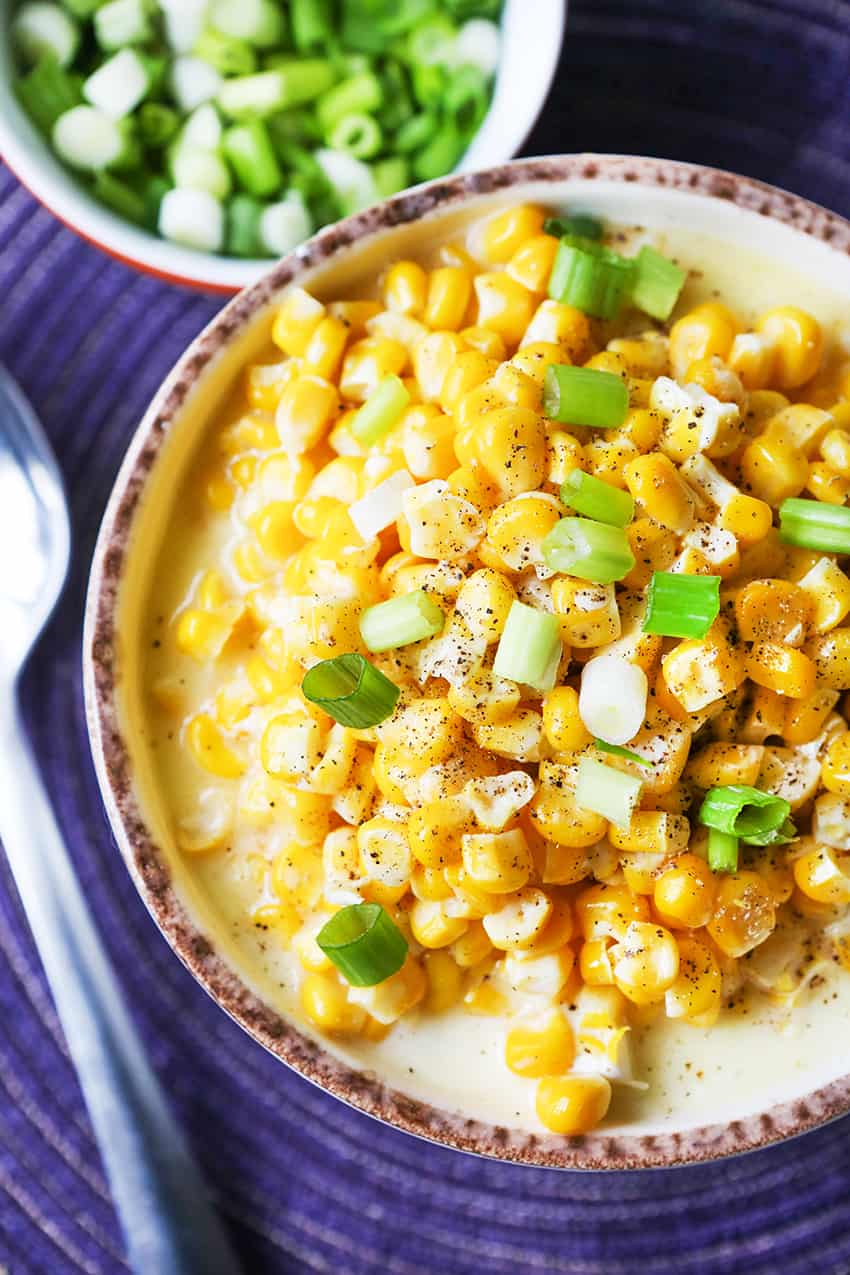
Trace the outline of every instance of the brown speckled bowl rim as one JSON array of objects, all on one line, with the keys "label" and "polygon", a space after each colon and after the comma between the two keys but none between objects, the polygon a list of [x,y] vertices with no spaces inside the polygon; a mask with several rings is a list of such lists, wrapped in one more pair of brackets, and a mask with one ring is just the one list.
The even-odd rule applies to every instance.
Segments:
[{"label": "brown speckled bowl rim", "polygon": [[850,223],[815,204],[766,184],[723,171],[680,162],[642,157],[577,154],[515,161],[495,168],[432,182],[326,228],[272,268],[262,280],[233,298],[191,345],[161,386],[137,430],[113,489],[96,546],[87,601],[83,654],[87,720],[99,783],[116,839],[140,894],[170,945],[205,989],[256,1041],[312,1082],[355,1107],[402,1130],[460,1150],[532,1165],[576,1169],[620,1169],[661,1167],[700,1162],[752,1150],[813,1128],[850,1111],[850,1074],[802,1097],[736,1121],[656,1134],[596,1132],[574,1139],[507,1128],[466,1118],[415,1099],[340,1061],[257,996],[199,929],[172,882],[165,855],[152,838],[135,791],[129,751],[120,726],[115,630],[118,599],[138,505],[168,430],[202,372],[236,333],[267,305],[275,292],[344,249],[383,230],[457,207],[468,200],[533,182],[556,183],[569,179],[602,180],[684,191],[723,200],[781,222],[850,256]]}]

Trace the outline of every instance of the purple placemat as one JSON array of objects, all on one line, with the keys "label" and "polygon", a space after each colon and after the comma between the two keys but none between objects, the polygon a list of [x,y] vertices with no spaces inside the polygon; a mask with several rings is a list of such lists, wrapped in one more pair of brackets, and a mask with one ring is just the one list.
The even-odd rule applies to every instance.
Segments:
[{"label": "purple placemat", "polygon": [[[269,1057],[210,1003],[159,937],[111,844],[86,747],[79,672],[81,610],[87,569],[102,508],[131,432],[162,376],[219,302],[138,276],[86,246],[41,210],[7,173],[0,174],[0,356],[28,391],[58,452],[70,495],[76,551],[65,602],[26,679],[27,712],[50,788],[87,893],[145,1039],[244,1258],[246,1275],[316,1271],[347,1275],[633,1275],[744,1275],[847,1275],[850,1270],[850,1125],[845,1121],[779,1148],[711,1166],[638,1175],[561,1174],[482,1162],[421,1143],[376,1124],[322,1094]],[[849,7],[837,0],[690,0],[586,0],[574,4],[560,82],[527,152],[585,149],[631,151],[702,160],[772,180],[847,213],[850,208]],[[0,1269],[11,1275],[115,1275],[124,1270],[120,1237],[77,1086],[5,863],[0,855]]]}]

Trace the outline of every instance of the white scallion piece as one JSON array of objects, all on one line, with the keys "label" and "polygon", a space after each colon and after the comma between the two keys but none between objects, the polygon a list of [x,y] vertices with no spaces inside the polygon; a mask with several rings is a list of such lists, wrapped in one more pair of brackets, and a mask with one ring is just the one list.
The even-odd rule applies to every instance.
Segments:
[{"label": "white scallion piece", "polygon": [[296,191],[290,191],[283,200],[271,204],[263,210],[259,225],[259,234],[262,245],[271,253],[282,256],[296,248],[311,235],[313,228],[311,216],[300,193]]},{"label": "white scallion piece", "polygon": [[210,102],[206,102],[195,109],[186,121],[180,134],[178,145],[193,146],[209,150],[217,150],[221,143],[223,131],[220,117],[214,105]]},{"label": "white scallion piece", "polygon": [[149,88],[149,74],[142,60],[133,49],[125,48],[116,53],[87,78],[83,85],[83,94],[89,103],[113,119],[120,119],[131,113],[144,97]]},{"label": "white scallion piece", "polygon": [[369,542],[381,531],[393,524],[402,513],[404,493],[416,485],[415,481],[406,469],[396,471],[349,507],[349,517],[364,541]]},{"label": "white scallion piece", "polygon": [[79,45],[79,28],[70,15],[59,4],[43,2],[34,2],[22,5],[12,21],[10,29],[14,46],[22,58],[29,64],[35,64],[43,57],[52,55],[62,67],[68,66],[72,61]]},{"label": "white scallion piece", "polygon": [[195,46],[203,31],[206,21],[210,0],[160,0],[160,8],[163,14],[167,41],[174,53],[190,53]]},{"label": "white scallion piece", "polygon": [[590,734],[608,743],[622,746],[632,739],[641,727],[645,715],[648,690],[647,678],[642,668],[617,655],[602,655],[588,661],[582,673],[579,701],[579,716]]},{"label": "white scallion piece", "polygon": [[470,19],[460,29],[456,38],[453,56],[453,62],[457,65],[473,65],[486,76],[494,75],[498,67],[501,47],[501,39],[499,27],[494,23],[485,19]]},{"label": "white scallion piece", "polygon": [[119,123],[95,107],[82,105],[73,108],[61,115],[54,126],[52,137],[53,146],[62,160],[75,169],[96,172],[108,167],[120,158],[125,146],[125,139]]},{"label": "white scallion piece", "polygon": [[217,96],[223,84],[223,78],[215,68],[201,59],[191,56],[180,56],[174,60],[171,69],[171,84],[174,95],[181,110],[188,113]]},{"label": "white scallion piece", "polygon": [[223,209],[219,201],[206,191],[175,188],[167,192],[161,202],[159,216],[159,231],[167,239],[185,246],[208,252],[219,251],[223,243],[224,223]]},{"label": "white scallion piece", "polygon": [[374,178],[369,166],[344,152],[325,148],[315,151],[315,157],[339,199],[345,214],[352,214],[376,202],[379,197]]},{"label": "white scallion piece", "polygon": [[93,21],[96,39],[101,48],[108,50],[117,50],[128,45],[144,42],[151,34],[150,24],[143,0],[112,0],[95,12]]},{"label": "white scallion piece", "polygon": [[227,165],[215,152],[197,147],[180,146],[175,153],[172,162],[172,169],[175,185],[180,188],[205,191],[219,200],[225,199],[230,192],[232,183]]}]

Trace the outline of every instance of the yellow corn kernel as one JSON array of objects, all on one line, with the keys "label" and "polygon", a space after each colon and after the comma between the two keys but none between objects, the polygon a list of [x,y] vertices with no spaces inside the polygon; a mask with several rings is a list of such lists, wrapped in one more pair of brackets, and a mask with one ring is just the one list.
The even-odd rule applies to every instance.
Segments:
[{"label": "yellow corn kernel", "polygon": [[649,921],[649,906],[645,896],[633,895],[625,885],[594,884],[581,891],[575,901],[576,918],[582,935],[586,941],[601,939],[621,940],[629,927],[633,922]]},{"label": "yellow corn kernel", "polygon": [[665,1010],[667,1017],[693,1020],[705,1015],[715,1015],[721,1007],[722,975],[718,961],[708,945],[697,938],[689,936],[682,936],[678,938],[679,956],[679,975],[665,994]]},{"label": "yellow corn kernel", "polygon": [[518,246],[505,267],[508,275],[514,280],[532,292],[545,292],[558,248],[558,238],[545,234],[537,234]]},{"label": "yellow corn kernel", "polygon": [[655,571],[667,571],[676,557],[676,542],[667,529],[650,517],[646,516],[637,518],[625,529],[632,553],[635,559],[635,565],[625,577],[623,582],[628,589],[639,590],[645,588]]},{"label": "yellow corn kernel", "polygon": [[552,899],[543,891],[535,887],[525,887],[515,892],[502,896],[499,901],[500,907],[483,917],[482,924],[494,948],[504,951],[517,952],[531,947],[543,934],[553,913]]},{"label": "yellow corn kernel", "polygon": [[597,585],[569,576],[559,576],[552,582],[552,600],[559,623],[562,639],[572,647],[587,648],[603,645],[620,637],[621,631],[621,620],[616,598],[614,585]]},{"label": "yellow corn kernel", "polygon": [[237,454],[249,450],[269,450],[279,446],[279,439],[274,418],[266,412],[253,411],[232,422],[221,431],[217,440],[220,451],[226,455],[239,458],[231,463],[230,476],[242,486],[246,486],[253,478],[256,462],[255,458],[250,456],[242,457]]},{"label": "yellow corn kernel", "polygon": [[332,811],[349,824],[356,825],[366,820],[370,815],[377,790],[377,783],[373,768],[373,754],[370,748],[358,746],[351,775],[345,788],[332,799]]},{"label": "yellow corn kernel", "polygon": [[381,816],[376,816],[362,824],[357,830],[357,842],[363,874],[371,880],[390,887],[406,886],[410,876],[411,864],[410,850],[404,824]]},{"label": "yellow corn kernel", "polygon": [[339,391],[345,399],[358,403],[365,402],[388,375],[401,375],[407,367],[409,356],[407,349],[400,342],[387,337],[369,336],[349,347],[343,360],[339,384]]},{"label": "yellow corn kernel", "polygon": [[692,853],[683,853],[664,867],[656,878],[653,897],[656,910],[666,925],[674,929],[685,928],[694,929],[703,927],[711,920],[714,913],[716,890],[716,879],[705,860]]},{"label": "yellow corn kernel", "polygon": [[629,380],[625,360],[617,354],[609,350],[604,350],[595,354],[587,360],[584,366],[592,370],[605,371],[617,376],[625,381]]},{"label": "yellow corn kernel", "polygon": [[742,545],[756,544],[764,539],[772,525],[772,510],[766,502],[737,491],[720,510],[717,520],[717,526],[722,530],[731,532]]},{"label": "yellow corn kernel", "polygon": [[461,744],[463,736],[462,723],[445,697],[414,700],[398,711],[383,728],[382,743],[413,767],[414,773],[421,775],[428,768],[446,761]]},{"label": "yellow corn kernel", "polygon": [[428,289],[428,276],[420,264],[409,260],[401,260],[394,263],[387,271],[383,284],[383,295],[385,304],[389,310],[397,313],[419,316],[425,308]]},{"label": "yellow corn kernel", "polygon": [[456,331],[462,326],[471,295],[471,282],[468,270],[461,267],[444,266],[433,270],[429,276],[427,297],[423,318],[425,323],[431,328],[446,331]]},{"label": "yellow corn kernel", "polygon": [[585,445],[584,452],[586,462],[584,467],[596,477],[622,490],[626,490],[627,484],[625,475],[627,467],[639,456],[638,450],[632,442],[613,431],[603,437],[595,438]]},{"label": "yellow corn kernel", "polygon": [[505,404],[520,407],[527,407],[539,412],[542,404],[542,382],[529,375],[512,360],[501,363],[487,383]]},{"label": "yellow corn kernel", "polygon": [[844,797],[850,796],[850,731],[843,731],[832,739],[827,749],[821,768],[821,781],[826,790]]},{"label": "yellow corn kernel", "polygon": [[585,984],[592,986],[614,986],[614,976],[610,958],[611,940],[607,938],[602,938],[584,942],[581,947],[579,957],[579,965],[581,976]]},{"label": "yellow corn kernel", "polygon": [[820,442],[820,455],[831,467],[834,471],[845,477],[850,477],[850,432],[843,428],[833,428],[828,431]]},{"label": "yellow corn kernel", "polygon": [[536,490],[543,483],[547,470],[547,447],[545,426],[541,417],[529,408],[506,406],[485,413],[478,424],[478,460],[484,472],[496,485],[503,499]]},{"label": "yellow corn kernel", "polygon": [[688,713],[695,713],[735,690],[744,680],[747,674],[742,657],[738,649],[730,644],[723,635],[711,635],[702,640],[688,639],[679,643],[662,658],[662,670],[667,687]]},{"label": "yellow corn kernel", "polygon": [[331,316],[327,316],[321,320],[311,335],[304,350],[301,367],[304,373],[311,374],[327,380],[333,380],[337,377],[349,336],[349,329],[341,319]]},{"label": "yellow corn kernel", "polygon": [[477,727],[505,723],[514,715],[519,706],[521,694],[517,684],[493,674],[491,670],[482,668],[471,674],[463,681],[449,688],[448,701],[456,713],[466,721]]},{"label": "yellow corn kernel", "polygon": [[516,598],[516,592],[513,585],[501,572],[488,568],[481,568],[466,578],[458,593],[456,604],[457,612],[466,622],[472,632],[486,637],[488,644],[497,641],[500,637],[512,605]]},{"label": "yellow corn kernel", "polygon": [[701,305],[686,314],[674,324],[670,332],[669,345],[669,356],[674,378],[684,382],[689,367],[696,360],[717,356],[725,361],[730,354],[733,342],[742,327],[732,311],[718,302],[710,302]]},{"label": "yellow corn kernel", "polygon": [[764,390],[770,383],[773,376],[775,360],[775,352],[773,342],[765,336],[750,332],[736,334],[728,356],[728,366],[736,373],[745,389],[750,392]]},{"label": "yellow corn kernel", "polygon": [[445,880],[442,869],[433,867],[424,867],[418,862],[413,865],[410,881],[411,891],[416,898],[426,901],[441,902],[453,897],[453,892]]},{"label": "yellow corn kernel", "polygon": [[296,454],[308,451],[321,439],[337,411],[338,391],[331,383],[318,376],[303,375],[289,383],[282,395],[275,420],[281,444],[287,452]]},{"label": "yellow corn kernel", "polygon": [[449,369],[456,361],[465,348],[464,343],[456,333],[445,331],[431,333],[420,341],[413,351],[413,369],[424,401],[433,401],[439,398],[445,378]]},{"label": "yellow corn kernel", "polygon": [[761,315],[756,324],[756,331],[770,341],[774,348],[774,365],[772,371],[772,379],[782,390],[797,388],[813,377],[819,368],[823,351],[823,333],[817,320],[805,311],[793,306],[782,306],[770,310]]},{"label": "yellow corn kernel", "polygon": [[657,853],[667,857],[684,851],[688,844],[690,829],[689,820],[682,815],[660,811],[634,811],[629,824],[624,828],[612,824],[609,829],[609,839],[615,848],[631,853]]},{"label": "yellow corn kernel", "polygon": [[514,1074],[529,1078],[560,1075],[570,1070],[575,1058],[575,1044],[571,1027],[562,1010],[556,1006],[535,1019],[517,1023],[508,1033],[505,1045],[505,1060],[508,1067]]},{"label": "yellow corn kernel", "polygon": [[210,469],[205,476],[202,488],[207,502],[211,508],[217,512],[224,512],[232,506],[235,496],[234,487],[228,476],[219,469]]},{"label": "yellow corn kernel", "polygon": [[180,650],[201,662],[217,659],[231,635],[236,622],[242,614],[242,605],[235,603],[220,606],[215,612],[191,607],[180,614],[176,628],[176,641]]},{"label": "yellow corn kernel", "polygon": [[461,352],[447,369],[439,394],[440,404],[446,412],[454,412],[463,398],[473,390],[487,382],[500,365],[497,361],[486,356],[475,348]]},{"label": "yellow corn kernel", "polygon": [[405,963],[397,973],[373,987],[352,988],[349,993],[350,999],[361,1006],[380,1023],[387,1025],[395,1022],[422,1000],[427,992],[427,980],[421,963],[409,955]]},{"label": "yellow corn kernel", "polygon": [[822,634],[836,627],[850,611],[850,579],[831,558],[821,557],[797,582],[798,587],[807,594],[810,605],[809,625],[815,633]]},{"label": "yellow corn kernel", "polygon": [[208,787],[201,791],[191,813],[177,820],[175,839],[180,850],[185,853],[195,854],[204,853],[220,848],[233,830],[233,803],[228,793],[220,788]]},{"label": "yellow corn kernel", "polygon": [[784,407],[769,419],[764,431],[764,437],[778,439],[796,451],[800,452],[808,459],[817,451],[821,442],[834,423],[834,418],[831,413],[822,410],[808,403],[794,403]]},{"label": "yellow corn kernel", "polygon": [[427,983],[427,991],[424,1008],[433,1013],[443,1013],[459,1001],[462,993],[463,973],[451,955],[444,950],[426,951],[424,958],[424,967]]},{"label": "yellow corn kernel", "polygon": [[[493,953],[493,947],[480,919],[471,919],[466,932],[451,945],[451,957],[461,969],[469,969],[479,965]],[[492,906],[492,897],[484,892],[479,890],[480,915],[486,915],[486,911]],[[472,887],[464,881],[460,889],[455,891],[455,899],[464,899]],[[471,901],[475,896],[469,895]],[[464,870],[460,869],[461,876]]]},{"label": "yellow corn kernel", "polygon": [[291,359],[275,364],[253,364],[248,367],[245,376],[245,392],[250,406],[258,411],[274,414],[286,385],[298,374],[299,366],[297,360]]},{"label": "yellow corn kernel", "polygon": [[519,573],[535,565],[543,565],[542,541],[560,520],[561,508],[557,499],[542,492],[526,492],[498,506],[490,516],[487,526],[487,547],[507,570]]},{"label": "yellow corn kernel", "polygon": [[637,408],[629,411],[628,415],[618,431],[619,436],[633,444],[639,453],[643,454],[650,451],[657,445],[662,429],[662,422],[658,413],[646,408]]},{"label": "yellow corn kernel", "polygon": [[679,955],[676,940],[670,931],[654,922],[633,921],[628,926],[623,936],[613,947],[610,954],[616,987],[632,1002],[639,1005],[648,1005],[664,999],[665,992],[675,981],[679,971]]},{"label": "yellow corn kernel", "polygon": [[805,638],[811,611],[811,601],[802,588],[786,580],[768,579],[750,581],[735,598],[735,616],[740,635],[746,641],[784,643],[795,647],[802,645]]},{"label": "yellow corn kernel", "polygon": [[260,549],[271,558],[284,559],[290,556],[296,547],[296,541],[293,535],[293,514],[295,506],[290,502],[280,501],[272,501],[261,509],[251,521]]},{"label": "yellow corn kernel", "polygon": [[839,698],[839,691],[827,688],[817,688],[805,699],[788,701],[781,729],[775,732],[782,735],[786,743],[790,745],[806,744],[816,739],[821,732],[829,715],[833,710]]},{"label": "yellow corn kernel", "polygon": [[581,720],[578,711],[578,693],[574,688],[567,686],[559,686],[547,693],[543,701],[543,730],[547,740],[554,751],[565,753],[579,752],[590,745],[592,738]]},{"label": "yellow corn kernel", "polygon": [[280,306],[275,317],[271,334],[273,342],[286,354],[291,357],[300,357],[304,352],[309,340],[325,313],[325,307],[302,288],[295,287],[288,292]]},{"label": "yellow corn kernel", "polygon": [[688,487],[668,457],[659,453],[634,458],[625,466],[624,477],[629,491],[642,506],[645,513],[664,526],[679,533],[687,532],[693,523],[695,509],[693,497]]},{"label": "yellow corn kernel", "polygon": [[746,488],[758,498],[775,507],[787,498],[798,496],[805,486],[808,478],[808,464],[803,454],[777,436],[766,434],[755,439],[746,446],[741,457],[741,470]]},{"label": "yellow corn kernel", "polygon": [[841,853],[831,846],[814,844],[809,851],[793,861],[793,874],[795,883],[803,894],[817,902],[834,905],[843,905],[850,902],[850,856]]},{"label": "yellow corn kernel", "polygon": [[489,359],[495,360],[497,363],[503,361],[507,355],[505,344],[501,336],[497,333],[487,328],[481,327],[469,327],[463,329],[459,334],[465,346],[478,351]]},{"label": "yellow corn kernel", "polygon": [[440,800],[426,803],[412,812],[407,827],[407,833],[410,849],[417,861],[426,868],[443,868],[449,864],[459,862],[461,857],[461,836],[470,829],[471,819],[467,804],[458,797],[446,797]]},{"label": "yellow corn kernel", "polygon": [[360,337],[365,334],[368,321],[379,313],[381,309],[380,303],[374,300],[348,300],[332,302],[328,307],[329,313],[344,324],[352,337]]},{"label": "yellow corn kernel", "polygon": [[[493,264],[503,264],[509,261],[521,246],[534,237],[541,235],[545,214],[540,207],[529,204],[518,204],[510,207],[488,219],[482,230],[481,248],[486,261]],[[557,249],[557,239],[553,240]]]},{"label": "yellow corn kernel", "polygon": [[448,915],[441,901],[425,901],[417,899],[408,913],[412,935],[423,948],[434,949],[447,947],[463,935],[467,928],[468,923],[466,919]]},{"label": "yellow corn kernel", "polygon": [[[535,828],[545,839],[563,847],[580,848],[593,845],[605,835],[607,821],[601,816],[578,805],[575,799],[575,768],[548,762],[541,764],[539,785],[530,807],[530,815]],[[550,880],[562,880],[551,876]]]},{"label": "yellow corn kernel", "polygon": [[477,304],[476,325],[492,329],[502,335],[509,347],[519,345],[531,322],[534,306],[534,295],[504,271],[479,273],[473,283]]},{"label": "yellow corn kernel", "polygon": [[757,744],[741,744],[721,742],[712,742],[692,755],[685,770],[684,779],[702,789],[733,784],[754,785],[758,777],[763,757],[763,748]]},{"label": "yellow corn kernel", "polygon": [[200,767],[210,773],[223,778],[239,778],[244,772],[246,767],[243,761],[226,743],[218,727],[207,713],[199,713],[190,719],[185,729],[185,744],[190,754]]},{"label": "yellow corn kernel", "polygon": [[806,699],[814,692],[816,679],[816,666],[812,659],[801,651],[777,642],[756,642],[745,656],[745,665],[748,676],[756,683],[780,694],[796,699]]},{"label": "yellow corn kernel", "polygon": [[839,627],[812,639],[805,645],[805,653],[815,662],[817,678],[820,683],[833,689],[842,690],[850,688],[850,628]]},{"label": "yellow corn kernel", "polygon": [[526,762],[539,760],[542,729],[542,720],[540,714],[532,709],[519,709],[509,717],[499,721],[478,724],[474,726],[474,736],[479,748],[519,761]]},{"label": "yellow corn kernel", "polygon": [[653,379],[666,373],[668,365],[668,341],[665,335],[652,331],[648,331],[637,336],[616,338],[608,342],[606,350],[617,355],[623,362],[629,377],[644,379]]},{"label": "yellow corn kernel", "polygon": [[[686,383],[700,386],[705,392],[725,403],[735,403],[739,408],[746,404],[747,395],[739,376],[722,360],[715,355],[698,359],[689,365],[685,375]],[[735,447],[730,446],[720,451],[712,450],[712,454],[724,455],[730,453]],[[730,444],[733,438],[740,438],[740,432],[736,422],[733,426],[734,433],[729,440]]]},{"label": "yellow corn kernel", "polygon": [[579,364],[588,357],[591,347],[591,331],[589,318],[576,308],[548,299],[538,306],[520,341],[520,349],[542,342],[558,345],[562,351],[562,361]]},{"label": "yellow corn kernel", "polygon": [[841,475],[825,462],[812,462],[809,466],[809,472],[806,489],[815,499],[828,503],[838,505],[846,505],[850,499],[850,479]]},{"label": "yellow corn kernel", "polygon": [[521,889],[532,875],[533,863],[527,841],[520,828],[506,832],[477,834],[464,834],[461,839],[463,867],[471,882],[480,889],[495,894],[507,894]]},{"label": "yellow corn kernel", "polygon": [[576,438],[562,430],[553,430],[548,435],[549,463],[547,478],[548,482],[560,487],[572,470],[585,467],[586,462],[582,445]]},{"label": "yellow corn kernel", "polygon": [[735,958],[743,956],[764,940],[774,929],[776,920],[775,899],[768,885],[760,875],[751,871],[740,871],[722,878],[718,886],[714,917],[707,927],[709,934],[722,953]]},{"label": "yellow corn kernel", "polygon": [[365,1027],[366,1015],[361,1007],[349,1003],[346,991],[337,976],[315,971],[306,977],[301,988],[301,1004],[309,1022],[323,1031],[335,1034],[357,1034]]},{"label": "yellow corn kernel", "polygon": [[610,1082],[601,1075],[545,1077],[538,1084],[535,1107],[538,1118],[547,1129],[562,1136],[579,1136],[589,1132],[602,1122],[609,1108],[612,1094]]}]

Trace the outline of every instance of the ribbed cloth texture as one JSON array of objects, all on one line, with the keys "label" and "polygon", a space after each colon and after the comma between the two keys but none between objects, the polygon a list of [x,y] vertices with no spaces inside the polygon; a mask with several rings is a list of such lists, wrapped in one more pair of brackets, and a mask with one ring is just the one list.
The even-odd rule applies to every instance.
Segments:
[{"label": "ribbed cloth texture", "polygon": [[[641,1174],[585,1175],[526,1169],[464,1157],[388,1130],[332,1100],[265,1054],[209,1001],[159,937],[111,841],[88,754],[80,682],[81,617],[88,567],[102,509],[132,431],[165,372],[221,302],[140,276],[89,247],[42,210],[8,173],[0,172],[0,356],[32,399],[58,454],[71,501],[75,555],[64,602],[33,662],[25,687],[26,710],[47,782],[92,908],[153,1061],[201,1162],[250,1275],[332,1272],[336,1275],[819,1275],[850,1273],[850,1124],[845,1121],[766,1152],[704,1167]],[[668,156],[715,164],[775,182],[844,213],[850,212],[850,6],[843,0],[578,0],[572,5],[559,80],[526,154],[592,149]],[[116,1275],[124,1269],[121,1240],[79,1092],[12,882],[0,855],[0,1268],[12,1275]]]}]

